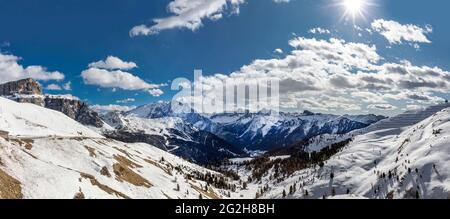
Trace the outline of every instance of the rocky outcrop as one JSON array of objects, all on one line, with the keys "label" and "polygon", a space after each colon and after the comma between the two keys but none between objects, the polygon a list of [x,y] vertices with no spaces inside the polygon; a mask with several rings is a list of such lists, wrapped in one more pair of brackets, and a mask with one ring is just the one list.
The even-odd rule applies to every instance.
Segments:
[{"label": "rocky outcrop", "polygon": [[41,87],[38,82],[30,78],[26,79],[23,79],[18,81],[10,82],[0,85],[0,95],[3,96],[11,96],[16,94],[29,95],[42,95],[42,91]]},{"label": "rocky outcrop", "polygon": [[36,81],[30,78],[29,78],[0,85],[0,96],[4,96],[15,101],[23,103],[30,103],[44,107],[61,112],[84,125],[94,126],[98,128],[103,127],[103,122],[98,113],[90,109],[87,104],[77,99],[64,96],[43,95],[41,85]]},{"label": "rocky outcrop", "polygon": [[45,107],[51,109],[62,112],[69,117],[83,124],[101,128],[103,126],[103,122],[100,117],[98,113],[90,109],[88,105],[80,100],[74,99],[69,99],[50,96],[45,97]]}]

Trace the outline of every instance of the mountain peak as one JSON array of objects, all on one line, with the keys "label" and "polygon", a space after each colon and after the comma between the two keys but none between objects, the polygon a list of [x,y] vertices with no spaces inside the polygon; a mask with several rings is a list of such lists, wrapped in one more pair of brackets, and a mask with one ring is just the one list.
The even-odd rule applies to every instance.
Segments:
[{"label": "mountain peak", "polygon": [[27,79],[23,79],[15,81],[8,82],[0,85],[0,95],[3,96],[9,96],[18,94],[21,95],[42,95],[42,88],[40,84],[35,80],[31,78],[25,78]]}]

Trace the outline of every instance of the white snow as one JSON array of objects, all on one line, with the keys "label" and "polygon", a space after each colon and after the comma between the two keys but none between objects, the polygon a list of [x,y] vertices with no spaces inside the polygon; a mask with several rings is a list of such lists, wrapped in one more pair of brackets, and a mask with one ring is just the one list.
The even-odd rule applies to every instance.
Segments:
[{"label": "white snow", "polygon": [[201,193],[204,198],[225,198],[225,191],[209,186],[209,191],[203,191],[206,183],[192,178],[187,180],[186,176],[195,172],[219,174],[198,166],[148,144],[127,144],[105,138],[78,123],[61,113],[31,104],[17,103],[0,97],[0,130],[9,132],[9,136],[0,137],[0,169],[14,179],[20,182],[20,191],[24,198],[37,198],[52,199],[56,198],[71,199],[82,193],[85,198],[153,198],[189,199],[198,198]]},{"label": "white snow", "polygon": [[[269,185],[270,189],[262,198],[282,198],[282,190],[289,191],[290,186],[296,183],[297,191],[285,198],[321,198],[325,195],[328,198],[344,199],[351,198],[377,198],[384,199],[389,197],[397,199],[408,198],[415,198],[417,192],[420,198],[434,198],[445,199],[450,198],[450,112],[447,105],[440,105],[422,111],[408,112],[393,118],[382,121],[362,131],[357,131],[352,134],[353,141],[340,152],[329,159],[323,168],[318,167],[301,170],[279,182],[275,179],[268,178],[273,174],[274,168],[270,169],[260,182],[252,182],[245,191],[241,191],[245,198],[254,198],[256,191],[265,185]],[[240,165],[230,167],[236,170],[243,179],[251,175],[251,171]],[[337,196],[332,196],[333,187]],[[304,196],[306,190],[310,196]],[[321,149],[313,148],[314,152]],[[335,178],[330,178],[332,172]],[[334,142],[340,142],[337,138]],[[388,177],[391,171],[391,178]]]},{"label": "white snow", "polygon": [[0,130],[8,131],[10,136],[35,137],[60,136],[63,137],[83,137],[102,138],[102,136],[71,119],[62,113],[41,107],[33,104],[23,103],[18,103],[11,100],[0,97]]}]

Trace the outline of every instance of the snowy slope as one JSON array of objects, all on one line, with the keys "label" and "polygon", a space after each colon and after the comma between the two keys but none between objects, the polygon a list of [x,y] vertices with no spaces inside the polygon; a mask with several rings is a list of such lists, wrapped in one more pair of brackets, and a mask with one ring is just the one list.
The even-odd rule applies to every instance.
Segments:
[{"label": "snowy slope", "polygon": [[399,132],[424,120],[440,111],[450,107],[450,104],[441,104],[439,105],[432,106],[425,108],[416,110],[408,111],[393,117],[384,119],[373,124],[365,128],[359,129],[348,133],[340,134],[327,134],[316,136],[310,139],[308,143],[307,151],[319,151],[323,148],[335,143],[360,135],[376,131],[381,130],[393,129]]},{"label": "snowy slope", "polygon": [[200,198],[224,198],[225,191],[215,188],[211,185],[205,190],[206,182],[197,176],[207,173],[218,177],[222,175],[191,163],[148,144],[128,144],[105,138],[65,116],[61,113],[43,108],[30,104],[21,104],[0,98],[0,130],[9,132],[8,136],[0,135],[0,191],[0,198],[129,198]]},{"label": "snowy slope", "polygon": [[0,97],[0,130],[7,131],[12,135],[17,136],[39,137],[52,136],[75,137],[85,137],[102,138],[102,136],[71,119],[62,113],[44,108],[33,104],[23,103],[19,103]]},{"label": "snowy slope", "polygon": [[[413,112],[409,112],[391,120],[381,121],[377,128],[369,128],[365,134],[354,136],[353,141],[346,146],[339,152],[326,161],[324,167],[310,168],[298,171],[279,182],[268,177],[274,170],[270,170],[268,175],[264,177],[262,181],[249,186],[254,191],[248,192],[251,197],[261,185],[269,185],[271,189],[264,194],[263,198],[281,198],[283,190],[288,192],[291,186],[296,185],[296,191],[285,198],[321,198],[325,196],[331,199],[333,192],[339,198],[393,198],[397,199],[406,198],[450,198],[450,110],[441,105],[430,110],[420,111]],[[411,127],[412,118],[419,118],[438,109],[443,109]],[[249,172],[240,167],[239,171],[241,176],[248,176]],[[407,121],[397,119],[407,117]],[[308,190],[308,196],[305,195]]]},{"label": "snowy slope", "polygon": [[[200,193],[205,198],[224,198],[220,191],[211,187],[208,192],[201,190],[207,183],[196,180],[185,180],[186,175],[198,171],[205,173],[209,171],[189,163],[173,155],[146,144],[127,144],[106,139],[93,139],[89,138],[81,139],[60,139],[56,138],[38,139],[7,140],[0,138],[0,158],[1,162],[0,169],[12,178],[19,182],[19,188],[23,198],[56,198],[71,199],[77,196],[81,196],[85,198],[153,198],[170,199],[185,198],[198,198]],[[182,172],[177,171],[174,167],[180,167]],[[179,184],[180,190],[175,190]],[[160,162],[163,157],[165,162]]]}]

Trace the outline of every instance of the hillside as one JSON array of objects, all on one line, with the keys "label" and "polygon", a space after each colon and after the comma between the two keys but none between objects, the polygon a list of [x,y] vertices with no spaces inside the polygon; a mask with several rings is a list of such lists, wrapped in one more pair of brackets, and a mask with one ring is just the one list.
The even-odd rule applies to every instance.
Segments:
[{"label": "hillside", "polygon": [[[211,180],[222,183],[219,188],[231,188],[227,179],[220,174],[190,163],[182,159],[147,144],[128,144],[104,138],[61,113],[31,104],[17,103],[0,97],[0,128],[3,132],[0,137],[0,198],[62,198],[66,199],[77,198],[197,198],[224,198],[227,191],[215,188]],[[211,184],[207,188],[207,180]]]},{"label": "hillside", "polygon": [[[291,174],[284,174],[298,155],[288,158],[279,159],[274,162],[267,160],[257,160],[246,165],[234,163],[230,168],[237,169],[242,178],[252,176],[251,183],[249,187],[253,189],[248,195],[252,196],[263,189],[261,197],[268,198],[333,198],[333,194],[337,198],[393,198],[397,199],[406,198],[450,198],[450,109],[440,106],[442,110],[436,113],[414,125],[409,121],[400,120],[403,118],[418,118],[440,108],[436,107],[423,111],[410,112],[368,127],[367,132],[352,137],[351,141],[331,145],[320,150],[316,154],[328,155],[324,150],[331,151],[335,149],[337,153],[330,153],[333,155],[321,164],[312,162],[305,168],[300,169]],[[270,168],[262,175],[261,180],[255,179],[254,175],[256,167],[260,167]]]}]

